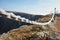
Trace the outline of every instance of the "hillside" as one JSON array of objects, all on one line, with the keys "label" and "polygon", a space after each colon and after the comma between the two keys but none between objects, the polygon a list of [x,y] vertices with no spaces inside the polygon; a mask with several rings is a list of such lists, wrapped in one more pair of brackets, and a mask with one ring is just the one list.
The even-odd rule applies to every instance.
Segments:
[{"label": "hillside", "polygon": [[[1,40],[60,40],[60,33],[59,32],[60,27],[59,27],[60,25],[59,22],[60,22],[60,19],[59,18],[60,18],[60,14],[55,14],[55,20],[50,23],[49,25],[41,26],[40,25],[32,25],[30,24],[30,25],[27,24],[26,25],[24,25],[25,23],[22,26],[19,26],[19,28],[13,29],[9,31],[7,33],[4,33],[0,37]],[[50,20],[51,17],[51,15],[47,15],[42,17],[42,18],[40,18],[37,20],[38,22],[47,22],[48,20]],[[13,27],[12,25],[14,25],[12,24],[12,25],[10,24],[12,28]],[[15,21],[13,20],[14,22],[13,22],[14,23]],[[59,15],[59,16],[56,16]],[[10,23],[11,21],[9,23]],[[4,26],[2,25],[2,26]],[[52,27],[50,28],[50,27]],[[4,28],[4,29],[6,29]],[[58,19],[57,19],[58,18]],[[10,20],[10,19],[9,20]],[[46,20],[46,21],[45,21]],[[17,23],[17,22],[16,22]],[[17,24],[16,24],[17,25]],[[6,26],[7,27],[7,26]]]}]

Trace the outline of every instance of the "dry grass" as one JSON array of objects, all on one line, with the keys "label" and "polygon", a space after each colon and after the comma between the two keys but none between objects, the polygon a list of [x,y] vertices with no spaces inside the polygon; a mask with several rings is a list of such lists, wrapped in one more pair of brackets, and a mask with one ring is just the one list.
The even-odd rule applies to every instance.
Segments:
[{"label": "dry grass", "polygon": [[[11,38],[18,40],[27,40],[34,36],[35,37],[36,36],[37,37],[36,33],[40,31],[40,28],[33,25],[29,26],[23,27],[17,29],[17,30],[10,31],[10,34],[9,34]],[[35,27],[32,27],[33,26]]]},{"label": "dry grass", "polygon": [[[38,37],[42,35],[38,35],[37,33],[43,32],[43,31],[45,31],[50,33],[51,31],[48,26],[46,27],[47,29],[42,29],[39,25],[29,25],[29,26],[24,26],[24,27],[21,27],[17,29],[16,29],[9,31],[9,33],[7,33],[9,35],[2,40],[33,40],[33,39],[36,39],[39,38],[39,40],[41,39],[41,40],[46,40],[48,36],[47,34],[46,36],[43,37]],[[49,35],[50,35],[50,34]]]},{"label": "dry grass", "polygon": [[54,24],[56,31],[60,33],[60,17],[56,16],[55,19]]}]

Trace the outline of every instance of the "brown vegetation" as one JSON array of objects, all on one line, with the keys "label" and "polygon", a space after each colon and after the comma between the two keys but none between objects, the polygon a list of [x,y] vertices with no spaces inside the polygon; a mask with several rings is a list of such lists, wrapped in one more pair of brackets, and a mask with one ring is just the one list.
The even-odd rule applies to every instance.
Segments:
[{"label": "brown vegetation", "polygon": [[6,34],[8,35],[1,39],[6,40],[44,40],[48,39],[51,34],[52,36],[52,32],[51,29],[49,29],[48,25],[44,26],[47,28],[45,29],[44,30],[41,26],[37,25],[26,25],[28,26],[24,26],[17,29],[14,29],[10,31],[7,33]]}]

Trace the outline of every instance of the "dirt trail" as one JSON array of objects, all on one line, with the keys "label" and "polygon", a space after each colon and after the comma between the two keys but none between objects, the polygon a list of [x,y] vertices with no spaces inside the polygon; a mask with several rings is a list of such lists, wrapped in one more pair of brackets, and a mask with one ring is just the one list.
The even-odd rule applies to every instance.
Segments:
[{"label": "dirt trail", "polygon": [[55,17],[54,25],[56,29],[56,31],[60,33],[60,17],[56,16],[58,17]]}]

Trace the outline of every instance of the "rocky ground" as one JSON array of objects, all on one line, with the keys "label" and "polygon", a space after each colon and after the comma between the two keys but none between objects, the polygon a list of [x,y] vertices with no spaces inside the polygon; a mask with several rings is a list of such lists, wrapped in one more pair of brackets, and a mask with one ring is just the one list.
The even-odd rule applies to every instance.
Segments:
[{"label": "rocky ground", "polygon": [[[59,29],[57,28],[59,27],[53,26],[57,24],[54,22],[52,22],[48,25],[43,26],[37,25],[24,25],[16,29],[10,30],[9,32],[5,33],[4,32],[1,36],[0,34],[0,40],[60,40],[60,33],[56,33],[58,32],[54,29]],[[47,21],[48,19],[44,17],[44,19],[43,17],[41,20],[45,19],[44,20],[46,19]],[[39,19],[38,21],[41,22],[39,21],[40,19]],[[54,25],[54,23],[55,23],[55,24]]]}]

